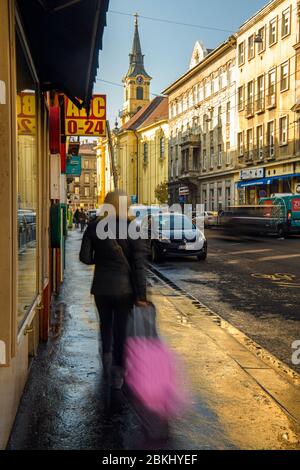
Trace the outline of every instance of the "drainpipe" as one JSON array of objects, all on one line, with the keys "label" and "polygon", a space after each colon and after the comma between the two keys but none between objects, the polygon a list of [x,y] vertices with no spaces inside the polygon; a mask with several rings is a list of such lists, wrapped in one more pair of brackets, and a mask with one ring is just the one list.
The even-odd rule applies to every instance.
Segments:
[{"label": "drainpipe", "polygon": [[133,131],[136,138],[136,166],[137,164],[136,171],[136,201],[138,204],[139,200],[139,149],[138,134],[135,130]]}]

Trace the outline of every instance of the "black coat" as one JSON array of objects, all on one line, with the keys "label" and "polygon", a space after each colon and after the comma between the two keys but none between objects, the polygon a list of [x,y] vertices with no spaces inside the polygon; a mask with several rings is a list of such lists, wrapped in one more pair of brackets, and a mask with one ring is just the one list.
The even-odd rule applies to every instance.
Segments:
[{"label": "black coat", "polygon": [[[108,295],[113,296],[134,295],[136,300],[146,300],[146,283],[145,260],[145,246],[143,240],[140,239],[136,240],[128,239],[112,240],[108,239],[102,240],[97,237],[96,230],[98,221],[97,219],[90,222],[83,236],[82,243],[82,250],[91,240],[92,244],[95,268],[91,291],[92,295]],[[116,243],[120,245],[129,264],[131,269],[117,250]]]}]

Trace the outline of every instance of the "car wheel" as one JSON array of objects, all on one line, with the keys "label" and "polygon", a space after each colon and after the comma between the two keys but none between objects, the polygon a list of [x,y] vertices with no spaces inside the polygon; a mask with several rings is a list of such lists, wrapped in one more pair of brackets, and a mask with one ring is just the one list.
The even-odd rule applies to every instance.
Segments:
[{"label": "car wheel", "polygon": [[278,225],[277,230],[277,234],[279,238],[285,238],[286,234],[286,231],[284,226],[282,225]]},{"label": "car wheel", "polygon": [[153,263],[157,263],[158,262],[162,259],[160,254],[158,250],[154,244],[152,244],[151,247],[151,260]]},{"label": "car wheel", "polygon": [[201,261],[206,260],[207,256],[207,252],[205,252],[199,255],[197,255],[197,257],[198,261]]}]

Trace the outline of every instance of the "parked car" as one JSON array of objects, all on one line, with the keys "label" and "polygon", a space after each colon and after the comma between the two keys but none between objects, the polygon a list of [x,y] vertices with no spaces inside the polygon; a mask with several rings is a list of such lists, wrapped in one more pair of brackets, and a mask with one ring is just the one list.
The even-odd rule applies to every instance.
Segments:
[{"label": "parked car", "polygon": [[141,226],[141,235],[147,242],[152,262],[158,262],[169,256],[195,256],[200,260],[205,260],[207,256],[207,241],[202,231],[185,215],[178,213],[166,213],[146,216],[142,221]]},{"label": "parked car", "polygon": [[194,212],[193,215],[193,221],[200,229],[204,227],[204,228],[208,228],[219,225],[218,224],[218,212],[212,211],[205,211],[198,214]]},{"label": "parked car", "polygon": [[158,214],[161,209],[160,206],[156,206],[138,205],[131,205],[129,208],[129,216],[135,218],[136,224],[141,227],[141,223],[144,218],[150,215],[153,215]]}]

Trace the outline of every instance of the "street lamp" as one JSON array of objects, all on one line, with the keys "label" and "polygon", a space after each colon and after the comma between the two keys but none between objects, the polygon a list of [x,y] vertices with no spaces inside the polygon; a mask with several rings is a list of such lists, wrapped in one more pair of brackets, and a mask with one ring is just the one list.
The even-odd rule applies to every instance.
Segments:
[{"label": "street lamp", "polygon": [[254,42],[254,43],[258,44],[262,44],[263,42],[262,36],[258,33],[255,37]]}]

